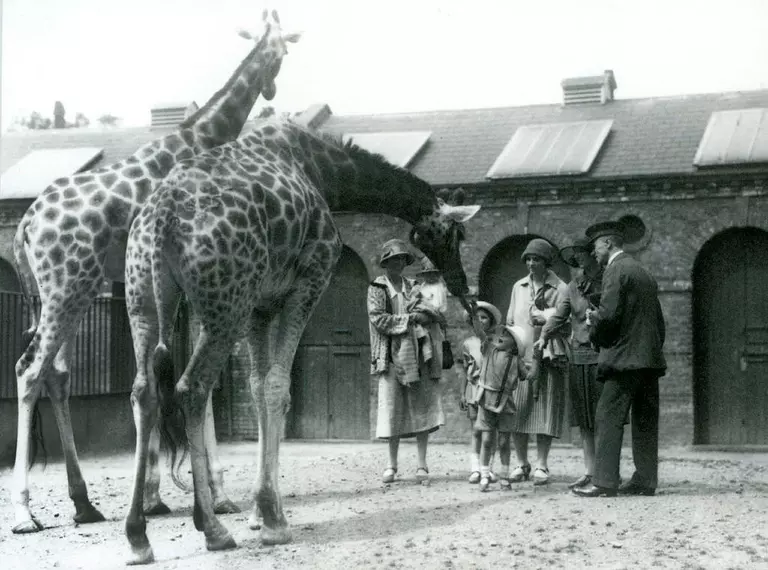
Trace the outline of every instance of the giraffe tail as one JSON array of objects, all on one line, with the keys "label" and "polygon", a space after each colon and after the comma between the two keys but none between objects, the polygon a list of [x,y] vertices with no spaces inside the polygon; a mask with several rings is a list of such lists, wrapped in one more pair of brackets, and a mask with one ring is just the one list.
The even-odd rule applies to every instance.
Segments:
[{"label": "giraffe tail", "polygon": [[30,325],[29,328],[22,332],[22,344],[24,349],[29,346],[38,328],[38,320],[36,303],[33,302],[32,296],[37,289],[37,285],[34,274],[31,268],[24,244],[28,243],[26,230],[31,220],[26,215],[19,225],[15,234],[12,245],[13,249],[14,263],[20,286],[24,304],[26,308]]}]

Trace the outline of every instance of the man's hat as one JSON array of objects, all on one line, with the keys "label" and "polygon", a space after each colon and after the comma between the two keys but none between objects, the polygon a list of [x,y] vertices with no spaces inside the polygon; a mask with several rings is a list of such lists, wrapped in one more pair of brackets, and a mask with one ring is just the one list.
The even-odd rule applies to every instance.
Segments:
[{"label": "man's hat", "polygon": [[421,263],[421,270],[416,275],[435,273],[441,273],[441,271],[435,267],[435,266],[428,257],[424,256]]},{"label": "man's hat", "polygon": [[490,315],[493,320],[493,326],[497,326],[502,324],[502,316],[500,310],[492,304],[484,301],[476,301],[476,310],[484,310]]},{"label": "man's hat", "polygon": [[518,325],[513,325],[511,326],[505,326],[505,329],[510,332],[516,341],[519,355],[523,356],[526,352],[528,345],[532,343],[529,335],[526,329]]},{"label": "man's hat", "polygon": [[397,256],[406,256],[406,265],[411,265],[414,261],[414,256],[411,254],[407,245],[402,239],[390,239],[381,246],[381,253],[379,263],[380,267],[388,259]]},{"label": "man's hat", "polygon": [[560,254],[566,264],[572,267],[579,267],[579,265],[574,254],[578,251],[581,251],[589,253],[592,249],[592,245],[589,239],[581,237],[577,239],[570,245],[564,247],[560,250]]},{"label": "man's hat", "polygon": [[549,264],[551,264],[553,260],[553,249],[549,242],[540,238],[535,238],[529,242],[521,256],[523,262],[528,255],[534,255],[542,258]]},{"label": "man's hat", "polygon": [[602,222],[599,222],[587,228],[585,233],[590,242],[594,242],[597,238],[612,235],[617,235],[623,238],[624,234],[624,226],[620,222],[614,221],[606,221]]}]

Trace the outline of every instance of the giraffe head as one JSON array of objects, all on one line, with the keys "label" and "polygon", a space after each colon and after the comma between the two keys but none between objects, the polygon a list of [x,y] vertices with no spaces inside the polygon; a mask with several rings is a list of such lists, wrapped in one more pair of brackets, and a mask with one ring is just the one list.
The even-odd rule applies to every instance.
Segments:
[{"label": "giraffe head", "polygon": [[464,194],[460,188],[452,193],[445,191],[439,193],[434,210],[416,222],[410,232],[410,241],[429,258],[442,273],[448,289],[452,294],[462,297],[468,292],[467,281],[460,255],[460,244],[464,237],[463,223],[473,217],[480,209],[479,205],[463,206]]},{"label": "giraffe head", "polygon": [[287,43],[296,43],[300,37],[300,33],[287,34],[282,32],[277,11],[273,10],[270,14],[272,18],[270,22],[268,10],[264,9],[262,15],[265,31],[260,35],[244,30],[239,30],[238,34],[244,38],[255,42],[264,54],[272,55],[267,59],[271,62],[263,70],[261,93],[266,100],[272,100],[276,93],[275,79],[279,73],[283,57],[288,53]]}]

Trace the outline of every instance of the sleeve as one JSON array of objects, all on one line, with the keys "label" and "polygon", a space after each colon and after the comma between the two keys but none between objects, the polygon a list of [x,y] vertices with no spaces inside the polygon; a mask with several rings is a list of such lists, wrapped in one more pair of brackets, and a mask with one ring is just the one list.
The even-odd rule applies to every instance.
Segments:
[{"label": "sleeve", "polygon": [[506,317],[506,325],[510,326],[514,326],[514,315],[516,304],[516,298],[519,293],[519,288],[517,282],[513,287],[510,297],[510,301],[508,311]]},{"label": "sleeve", "polygon": [[370,323],[381,333],[390,336],[403,334],[407,332],[408,322],[408,314],[402,314],[394,315],[387,311],[386,302],[386,292],[384,288],[373,286],[368,286],[367,307]]},{"label": "sleeve", "polygon": [[564,326],[568,325],[571,313],[571,291],[569,287],[562,296],[560,296],[552,314],[548,317],[546,322],[542,329],[540,338],[546,340],[551,336],[558,333]]},{"label": "sleeve", "polygon": [[622,273],[618,265],[607,269],[603,278],[603,287],[599,307],[592,317],[592,326],[590,330],[590,338],[598,347],[607,348],[613,345],[616,339],[616,332],[619,328],[621,322],[623,310],[622,295]]}]

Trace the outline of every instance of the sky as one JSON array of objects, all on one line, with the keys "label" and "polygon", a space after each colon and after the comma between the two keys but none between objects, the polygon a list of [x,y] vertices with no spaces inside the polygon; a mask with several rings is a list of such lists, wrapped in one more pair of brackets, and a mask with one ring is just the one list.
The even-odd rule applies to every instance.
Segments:
[{"label": "sky", "polygon": [[262,8],[278,9],[284,32],[302,31],[300,42],[290,45],[277,80],[277,95],[271,103],[258,99],[254,112],[269,103],[279,112],[298,112],[315,103],[327,103],[336,115],[370,114],[559,103],[562,78],[597,74],[612,68],[618,84],[616,98],[623,99],[768,88],[768,0],[351,0],[2,0],[2,36],[0,121],[4,131],[16,117],[37,111],[51,117],[55,100],[61,100],[71,122],[78,111],[93,119],[108,112],[121,118],[124,126],[147,125],[152,107],[159,103],[196,101],[200,107],[225,82],[252,46],[236,34],[239,28],[260,31]]}]

